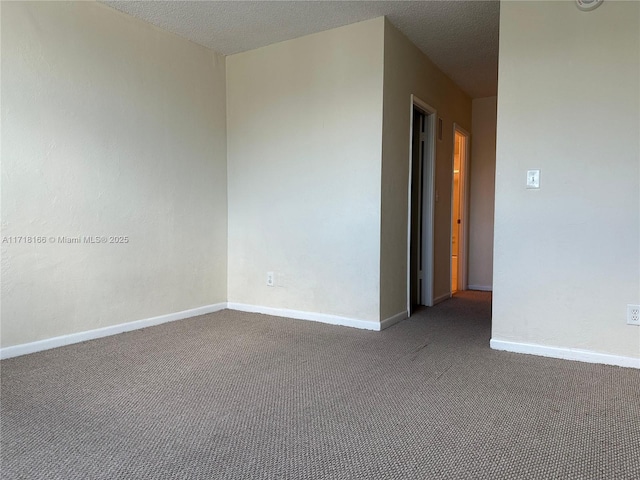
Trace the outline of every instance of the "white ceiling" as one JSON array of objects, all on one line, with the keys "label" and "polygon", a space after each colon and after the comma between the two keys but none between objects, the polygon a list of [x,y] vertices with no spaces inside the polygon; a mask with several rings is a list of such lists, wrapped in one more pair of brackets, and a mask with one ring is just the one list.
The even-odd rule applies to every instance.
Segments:
[{"label": "white ceiling", "polygon": [[146,1],[124,1],[104,0],[105,4],[226,55],[242,52],[278,42],[384,15],[432,60],[436,65],[473,98],[496,95],[497,85],[499,2],[495,1],[424,0],[420,1]]}]

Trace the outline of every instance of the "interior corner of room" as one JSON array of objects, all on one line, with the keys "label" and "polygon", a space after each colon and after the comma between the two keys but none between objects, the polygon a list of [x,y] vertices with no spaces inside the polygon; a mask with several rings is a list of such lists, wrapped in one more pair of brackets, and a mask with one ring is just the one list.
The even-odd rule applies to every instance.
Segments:
[{"label": "interior corner of room", "polygon": [[[387,17],[374,18],[226,55],[97,2],[2,2],[2,304],[0,357],[4,358],[229,308],[380,331],[465,289],[492,291],[492,348],[629,366],[640,364],[640,328],[627,323],[627,304],[640,304],[640,146],[639,3],[610,1],[591,13],[580,12],[573,2],[504,2],[500,3],[498,91],[474,96],[453,81]],[[525,174],[532,169],[539,171],[539,189],[527,188]],[[608,118],[587,129],[584,118]]]}]

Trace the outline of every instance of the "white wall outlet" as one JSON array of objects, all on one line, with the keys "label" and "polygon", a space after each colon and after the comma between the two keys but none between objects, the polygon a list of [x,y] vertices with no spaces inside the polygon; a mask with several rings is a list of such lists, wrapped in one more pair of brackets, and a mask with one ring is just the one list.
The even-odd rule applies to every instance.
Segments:
[{"label": "white wall outlet", "polygon": [[632,325],[640,326],[640,305],[632,305],[628,304],[627,307],[627,324]]},{"label": "white wall outlet", "polygon": [[275,277],[274,272],[267,272],[266,281],[266,285],[272,287],[274,286],[275,282]]},{"label": "white wall outlet", "polygon": [[527,189],[539,189],[540,187],[540,170],[528,170],[527,173],[526,185]]}]

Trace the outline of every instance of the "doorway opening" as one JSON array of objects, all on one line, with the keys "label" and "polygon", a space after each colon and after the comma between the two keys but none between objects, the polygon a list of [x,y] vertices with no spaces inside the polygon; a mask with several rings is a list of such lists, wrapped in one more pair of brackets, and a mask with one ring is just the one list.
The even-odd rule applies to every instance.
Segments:
[{"label": "doorway opening", "polygon": [[451,294],[467,289],[466,269],[467,233],[468,171],[469,134],[454,123],[454,147],[452,181],[452,200],[451,237]]},{"label": "doorway opening", "polygon": [[433,306],[433,248],[435,155],[436,110],[412,95],[411,108],[411,115],[408,202],[408,275],[407,310],[410,316],[420,306]]}]

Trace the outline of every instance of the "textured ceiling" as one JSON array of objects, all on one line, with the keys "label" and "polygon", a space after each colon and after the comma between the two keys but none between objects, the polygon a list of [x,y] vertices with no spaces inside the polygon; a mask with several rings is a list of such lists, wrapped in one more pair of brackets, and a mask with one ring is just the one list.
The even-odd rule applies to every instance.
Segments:
[{"label": "textured ceiling", "polygon": [[278,42],[384,15],[431,59],[436,65],[473,98],[496,95],[497,89],[499,1],[424,1],[103,1],[105,4],[226,55],[242,52]]}]

